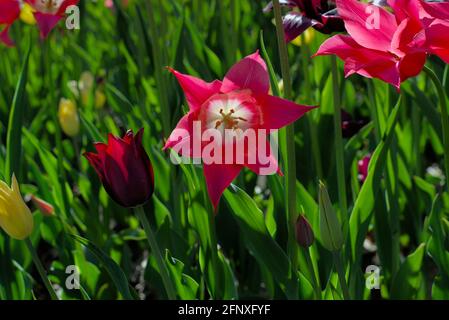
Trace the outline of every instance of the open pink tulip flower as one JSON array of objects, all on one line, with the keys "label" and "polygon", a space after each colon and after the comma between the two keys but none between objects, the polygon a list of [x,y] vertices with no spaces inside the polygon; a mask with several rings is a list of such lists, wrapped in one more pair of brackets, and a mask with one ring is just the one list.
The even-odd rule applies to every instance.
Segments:
[{"label": "open pink tulip flower", "polygon": [[65,13],[67,8],[73,5],[77,5],[80,0],[24,0],[35,10],[34,15],[38,25],[40,32],[41,38],[46,38],[53,28],[65,17]]},{"label": "open pink tulip flower", "polygon": [[393,14],[385,8],[353,0],[336,0],[338,12],[343,19],[349,35],[337,35],[324,42],[319,49],[315,56],[326,55],[336,55],[345,62],[345,75],[358,74],[370,78],[377,78],[394,86],[399,90],[401,83],[410,78],[418,75],[423,69],[428,54],[434,53],[445,59],[448,52],[443,49],[448,47],[447,40],[448,28],[445,35],[439,34],[448,24],[435,16],[426,7],[439,11],[439,15],[445,14],[439,10],[439,6],[446,8],[448,3],[426,3],[421,0],[388,0],[389,5],[393,10]]},{"label": "open pink tulip flower", "polygon": [[20,4],[19,0],[0,0],[0,41],[8,46],[13,46],[14,44],[13,40],[9,37],[9,30],[12,24],[19,18],[20,14]]},{"label": "open pink tulip flower", "polygon": [[428,26],[425,30],[425,45],[429,50],[429,52],[438,56],[446,63],[449,63],[449,2],[433,2],[431,3],[422,1],[421,3],[424,13],[421,14],[427,21]]},{"label": "open pink tulip flower", "polygon": [[[200,159],[202,163],[208,191],[212,203],[216,209],[223,192],[239,174],[245,166],[259,175],[281,174],[278,164],[276,155],[268,139],[272,130],[276,130],[293,123],[315,107],[301,105],[273,96],[269,95],[270,82],[266,64],[257,52],[244,58],[230,69],[223,81],[216,80],[210,83],[174,70],[169,69],[176,77],[184,92],[189,106],[189,112],[179,122],[167,141],[164,149],[170,148],[182,156],[192,159]],[[224,139],[229,135],[234,135],[232,140]],[[245,147],[241,149],[237,149],[239,144]]]}]

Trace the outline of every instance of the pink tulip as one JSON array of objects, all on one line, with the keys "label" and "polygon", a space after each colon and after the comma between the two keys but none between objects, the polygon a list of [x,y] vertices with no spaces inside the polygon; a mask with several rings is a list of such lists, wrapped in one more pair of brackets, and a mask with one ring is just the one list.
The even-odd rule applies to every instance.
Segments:
[{"label": "pink tulip", "polygon": [[[204,160],[202,151],[206,145],[202,143],[200,153],[195,152],[191,138],[195,136],[194,123],[200,123],[203,131],[211,129],[221,133],[226,130],[240,130],[244,133],[251,129],[259,136],[263,130],[275,130],[293,123],[314,107],[300,105],[280,98],[269,95],[270,82],[266,64],[257,52],[240,61],[230,69],[223,81],[216,80],[210,83],[191,76],[182,74],[172,69],[169,70],[175,75],[185,94],[190,110],[180,121],[168,140],[164,148],[172,148],[183,156],[191,158],[196,158],[200,157]],[[237,162],[235,153],[231,163],[202,163],[209,195],[215,209],[223,192],[239,174],[245,166],[257,174],[270,174],[281,173],[276,160],[266,137],[262,143],[257,145],[256,153],[265,148],[266,154],[274,165],[269,168],[271,172],[266,172],[266,166],[260,162],[258,156],[255,163],[249,161],[251,154],[245,152],[243,163]],[[223,149],[223,155],[235,149],[235,144],[228,145],[224,143],[219,146]]]},{"label": "pink tulip", "polygon": [[58,22],[64,18],[66,9],[71,6],[78,4],[79,0],[24,0],[35,10],[34,15],[38,25],[40,32],[41,38],[46,38],[51,31],[58,23]]},{"label": "pink tulip", "polygon": [[345,61],[345,75],[349,76],[356,73],[369,78],[377,78],[393,85],[399,90],[401,83],[410,78],[416,76],[422,71],[429,51],[425,44],[424,30],[428,27],[426,15],[419,0],[389,0],[388,2],[394,11],[394,15],[383,8],[359,2],[355,0],[336,0],[337,6],[340,15],[343,19],[349,35],[336,35],[323,43],[316,55],[329,55],[334,54]]}]

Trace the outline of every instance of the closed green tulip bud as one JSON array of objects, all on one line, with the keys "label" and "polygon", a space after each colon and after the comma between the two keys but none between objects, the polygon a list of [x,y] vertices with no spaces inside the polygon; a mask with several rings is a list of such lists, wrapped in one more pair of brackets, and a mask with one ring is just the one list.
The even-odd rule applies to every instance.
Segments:
[{"label": "closed green tulip bud", "polygon": [[4,182],[0,180],[0,227],[11,237],[18,240],[23,240],[27,238],[31,235],[34,226],[33,217],[30,210],[25,203],[20,193],[19,186],[15,176],[13,174],[12,181],[12,186],[10,187]]},{"label": "closed green tulip bud", "polygon": [[322,245],[329,251],[338,251],[342,248],[344,241],[342,230],[339,220],[330,200],[328,192],[324,184],[320,181],[319,190],[319,199],[320,221],[320,229]]}]

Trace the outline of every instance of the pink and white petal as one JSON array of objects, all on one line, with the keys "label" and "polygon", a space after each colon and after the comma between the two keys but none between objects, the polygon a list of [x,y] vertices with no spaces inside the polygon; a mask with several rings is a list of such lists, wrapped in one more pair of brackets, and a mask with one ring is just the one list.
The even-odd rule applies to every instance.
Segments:
[{"label": "pink and white petal", "polygon": [[243,167],[240,165],[213,164],[208,165],[204,164],[203,167],[208,193],[212,203],[216,211],[220,199],[223,193],[226,189],[239,174]]},{"label": "pink and white petal", "polygon": [[263,97],[258,99],[261,109],[262,118],[261,129],[271,129],[275,130],[286,126],[294,122],[300,118],[305,114],[310,111],[316,108],[318,106],[310,106],[300,105],[290,101],[274,96],[267,95]]},{"label": "pink and white petal", "polygon": [[40,32],[40,38],[45,39],[48,35],[63,17],[63,16],[45,13],[38,12],[34,12],[34,16],[37,22]]},{"label": "pink and white petal", "polygon": [[382,51],[388,51],[391,45],[391,41],[398,25],[396,21],[395,16],[383,8],[378,6],[362,3],[356,0],[336,0],[338,12],[345,22],[345,26],[348,32],[359,45],[370,49]]},{"label": "pink and white petal", "polygon": [[244,58],[232,67],[226,75],[221,88],[221,92],[226,93],[236,90],[250,89],[254,94],[267,94],[270,87],[270,81],[265,62],[261,57],[258,51],[257,52]]},{"label": "pink and white petal", "polygon": [[79,0],[64,0],[61,4],[56,14],[59,15],[64,15],[66,11],[67,8],[71,6],[76,5],[79,3]]},{"label": "pink and white petal", "polygon": [[251,157],[247,155],[245,166],[258,175],[262,175],[264,176],[276,174],[283,175],[279,167],[278,158],[279,152],[277,149],[276,152],[277,154],[274,153],[271,145],[269,140],[265,139],[263,143],[265,144],[264,149],[261,149],[259,145],[258,146],[257,153],[255,157]]},{"label": "pink and white petal", "polygon": [[182,156],[191,158],[192,156],[193,158],[192,141],[194,136],[193,127],[194,116],[192,113],[188,113],[188,114],[181,118],[176,127],[171,134],[166,143],[163,150],[174,149]]},{"label": "pink and white petal", "polygon": [[211,83],[207,83],[201,79],[188,75],[183,74],[171,68],[168,68],[175,76],[183,90],[187,100],[190,110],[195,111],[199,109],[203,103],[207,101],[212,95],[219,93],[222,85],[221,81],[217,80]]}]

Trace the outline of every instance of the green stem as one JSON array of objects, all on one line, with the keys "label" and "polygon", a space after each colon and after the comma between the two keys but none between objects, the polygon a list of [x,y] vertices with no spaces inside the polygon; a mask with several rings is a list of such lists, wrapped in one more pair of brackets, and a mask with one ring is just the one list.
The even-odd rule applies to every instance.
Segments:
[{"label": "green stem", "polygon": [[443,85],[433,70],[425,66],[424,70],[434,84],[436,88],[439,98],[439,103],[441,115],[441,120],[443,132],[444,157],[445,168],[446,182],[446,188],[449,188],[449,183],[448,185],[447,179],[449,179],[449,120],[447,108],[446,94],[445,94]]},{"label": "green stem", "polygon": [[25,241],[25,242],[32,257],[34,263],[43,282],[52,300],[59,300],[59,299],[54,290],[48,278],[45,270],[42,264],[32,243],[30,239],[28,237]]},{"label": "green stem", "polygon": [[144,211],[143,206],[141,206],[134,209],[144,229],[149,244],[152,252],[156,260],[164,286],[166,290],[167,295],[170,300],[176,300],[176,292],[175,287],[171,279],[166,265],[160,249],[155,236],[152,230]]},{"label": "green stem", "polygon": [[345,300],[351,300],[348,287],[346,281],[345,273],[344,270],[340,254],[340,252],[335,251],[334,250],[333,255],[335,266],[337,271],[340,284],[343,294],[343,296]]},{"label": "green stem", "polygon": [[310,254],[310,248],[305,248],[304,251],[306,262],[313,278],[313,285],[315,293],[315,295],[317,300],[321,300],[321,292],[320,283],[318,279],[317,272],[316,274],[315,270]]},{"label": "green stem", "polygon": [[343,142],[341,123],[341,104],[338,69],[336,57],[332,56],[331,62],[333,91],[334,99],[334,132],[335,144],[336,160],[337,174],[338,190],[339,202],[341,206],[341,213],[343,225],[343,230],[345,235],[348,225],[348,218],[347,197],[345,177],[344,147]]},{"label": "green stem", "polygon": [[[288,250],[294,272],[296,275],[298,260],[298,251],[295,234],[295,226],[298,215],[296,209],[296,166],[295,143],[294,139],[295,135],[294,125],[292,124],[286,128],[286,151],[287,159],[285,159],[286,163],[286,180],[287,202],[287,213],[288,221],[289,241]],[[275,0],[273,1],[279,52],[282,72],[282,76],[284,84],[284,97],[290,101],[292,97],[292,88],[288,55],[281,15],[281,9],[279,0]]]},{"label": "green stem", "polygon": [[[307,114],[307,116],[311,145],[314,163],[316,171],[316,175],[320,179],[324,178],[322,166],[320,144],[318,140],[318,128],[317,124],[314,120],[314,114],[311,112]],[[310,51],[308,45],[303,44],[301,48],[302,57],[305,88],[306,103],[311,104],[312,86],[308,68],[310,63]]]}]

